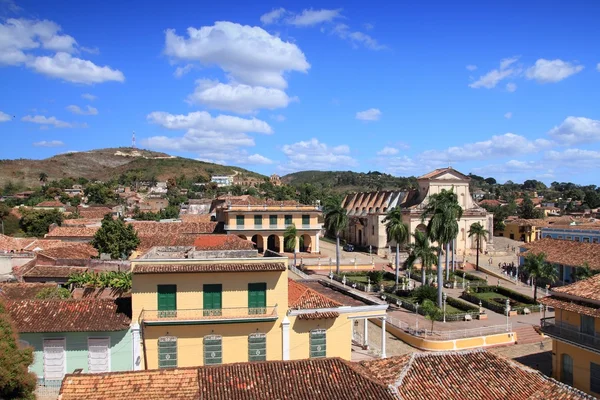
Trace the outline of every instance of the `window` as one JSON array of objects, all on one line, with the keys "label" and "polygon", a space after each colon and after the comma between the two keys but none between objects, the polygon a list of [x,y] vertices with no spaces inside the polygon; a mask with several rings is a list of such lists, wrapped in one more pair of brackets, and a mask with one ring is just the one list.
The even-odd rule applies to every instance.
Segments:
[{"label": "window", "polygon": [[260,333],[249,334],[248,341],[248,349],[249,353],[248,358],[249,361],[266,361],[266,334]]},{"label": "window", "polygon": [[568,240],[572,240],[572,236],[566,236],[567,241]]},{"label": "window", "polygon": [[315,329],[310,332],[310,358],[319,358],[326,357],[326,333],[325,329]]},{"label": "window", "polygon": [[372,229],[372,235],[375,235],[375,227],[373,224]]},{"label": "window", "polygon": [[562,235],[558,235],[558,239],[563,239],[563,236]]},{"label": "window", "polygon": [[566,354],[562,354],[561,381],[566,384],[572,386],[573,384],[573,361],[570,355]]},{"label": "window", "polygon": [[177,285],[157,285],[157,290],[158,318],[171,318],[176,316],[176,311],[177,307],[176,305]]},{"label": "window", "polygon": [[173,336],[164,336],[158,338],[158,365],[159,369],[168,368],[177,368],[177,338]]},{"label": "window", "polygon": [[590,238],[588,237],[584,237],[583,240],[584,243],[590,243]]},{"label": "window", "polygon": [[596,393],[600,393],[600,364],[596,364],[592,362],[591,364],[590,362],[590,389],[591,391]]},{"label": "window", "polygon": [[592,238],[592,243],[598,243],[598,238]]},{"label": "window", "polygon": [[88,338],[88,372],[95,373],[110,372],[110,338]]},{"label": "window", "polygon": [[222,284],[203,284],[203,312],[204,316],[220,316],[222,312]]},{"label": "window", "polygon": [[254,215],[254,226],[257,227],[261,227],[262,225],[262,215]]},{"label": "window", "polygon": [[302,215],[302,225],[305,226],[310,226],[310,216],[308,215]]},{"label": "window", "polygon": [[275,227],[277,226],[277,222],[278,218],[277,215],[270,215],[269,218],[269,223],[271,227]]},{"label": "window", "polygon": [[576,236],[575,238],[574,236],[574,240],[577,242],[580,242],[580,237]]},{"label": "window", "polygon": [[595,334],[595,318],[591,316],[584,315],[580,315],[581,321],[580,319],[581,325],[581,332],[585,334],[594,336]]},{"label": "window", "polygon": [[44,380],[62,380],[66,372],[66,339],[43,339],[43,352],[44,374]]},{"label": "window", "polygon": [[266,311],[266,283],[248,283],[248,308],[249,306],[248,314],[264,314]]},{"label": "window", "polygon": [[286,227],[290,225],[292,225],[292,215],[285,215],[284,218],[284,222]]},{"label": "window", "polygon": [[236,218],[236,226],[239,227],[244,227],[244,216],[242,215],[237,215]]},{"label": "window", "polygon": [[222,363],[222,337],[217,335],[210,335],[204,337],[204,365],[217,365]]}]

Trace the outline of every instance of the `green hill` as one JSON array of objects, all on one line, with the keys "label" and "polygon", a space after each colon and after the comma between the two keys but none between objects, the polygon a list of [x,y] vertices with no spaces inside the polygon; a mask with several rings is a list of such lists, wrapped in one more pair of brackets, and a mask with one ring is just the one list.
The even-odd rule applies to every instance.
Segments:
[{"label": "green hill", "polygon": [[302,171],[286,175],[281,178],[284,183],[294,186],[298,186],[308,183],[313,184],[324,189],[330,189],[337,192],[341,192],[387,190],[394,190],[408,188],[417,188],[416,177],[397,177],[375,171],[363,173],[348,171]]}]

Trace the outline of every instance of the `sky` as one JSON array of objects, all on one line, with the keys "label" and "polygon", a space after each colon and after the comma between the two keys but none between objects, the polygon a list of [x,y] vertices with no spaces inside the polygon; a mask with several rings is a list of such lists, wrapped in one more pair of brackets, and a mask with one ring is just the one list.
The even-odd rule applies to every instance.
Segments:
[{"label": "sky", "polygon": [[435,168],[451,166],[462,172],[518,182],[530,179],[599,184],[596,171],[600,166],[600,52],[598,48],[600,3],[589,1],[505,1],[501,2],[424,0],[420,1],[323,1],[319,2],[243,1],[215,2],[185,1],[38,1],[0,0],[0,159],[44,158],[61,153],[130,145],[134,130],[138,147],[201,160],[242,167],[265,174],[284,174],[304,170],[382,171],[398,176],[420,175]]}]

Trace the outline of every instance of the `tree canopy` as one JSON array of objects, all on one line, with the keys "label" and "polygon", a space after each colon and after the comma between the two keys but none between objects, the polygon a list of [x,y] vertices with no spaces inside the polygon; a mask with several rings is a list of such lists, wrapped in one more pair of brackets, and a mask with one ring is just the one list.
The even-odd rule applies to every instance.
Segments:
[{"label": "tree canopy", "polygon": [[112,259],[127,259],[140,243],[137,233],[132,225],[126,224],[122,218],[114,219],[109,215],[106,215],[102,221],[102,225],[95,235],[91,243],[101,254],[104,253],[110,254]]},{"label": "tree canopy", "polygon": [[29,236],[42,237],[48,233],[50,225],[57,223],[59,226],[63,220],[63,216],[61,212],[55,209],[47,211],[45,210],[22,210],[23,217],[20,221],[20,226],[24,233]]}]

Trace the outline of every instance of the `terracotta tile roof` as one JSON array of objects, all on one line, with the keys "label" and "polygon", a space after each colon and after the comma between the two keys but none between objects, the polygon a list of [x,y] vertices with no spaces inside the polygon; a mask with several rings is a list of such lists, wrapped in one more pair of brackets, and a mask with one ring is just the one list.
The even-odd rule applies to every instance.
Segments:
[{"label": "terracotta tile roof", "polygon": [[201,235],[196,238],[193,244],[196,248],[196,250],[250,250],[254,248],[253,243],[247,240],[242,239],[236,235],[220,235],[216,234],[214,235],[210,234],[208,235]]},{"label": "terracotta tile roof", "polygon": [[417,178],[418,180],[425,179],[430,179],[434,178],[443,173],[447,172],[451,172],[460,176],[464,177],[464,179],[470,179],[469,177],[452,168],[453,167],[448,167],[444,168],[439,168],[432,171]]},{"label": "terracotta tile roof", "polygon": [[23,272],[21,276],[24,278],[68,278],[71,274],[85,272],[89,269],[86,267],[62,266],[40,265],[36,265],[30,268],[25,272]]},{"label": "terracotta tile roof", "polygon": [[276,271],[286,271],[286,267],[284,263],[267,262],[251,263],[239,263],[232,262],[228,263],[208,263],[186,264],[136,264],[132,269],[133,274],[179,273],[197,273],[220,272],[253,272]]},{"label": "terracotta tile roof", "polygon": [[211,215],[209,214],[181,214],[179,218],[180,218],[182,222],[201,222],[206,223],[211,222]]},{"label": "terracotta tile roof", "polygon": [[169,222],[139,221],[129,223],[137,230],[139,236],[146,235],[180,234],[200,234],[213,233],[217,225],[217,222]]},{"label": "terracotta tile roof", "polygon": [[77,210],[79,215],[84,218],[101,219],[107,214],[112,214],[112,209],[107,207],[78,207]]},{"label": "terracotta tile roof", "polygon": [[169,398],[174,400],[193,399],[218,400],[332,400],[336,399],[355,400],[371,399],[392,400],[396,398],[387,386],[376,381],[354,368],[351,363],[337,358],[287,361],[274,361],[230,364],[195,368],[186,368],[100,374],[72,374],[65,376],[60,392],[62,400],[84,399],[89,400],[105,400],[117,398],[132,400],[149,400]]},{"label": "terracotta tile roof", "polygon": [[338,302],[345,306],[364,306],[366,303],[355,298],[345,294],[319,282],[314,280],[308,280],[299,282],[302,285],[314,290],[324,296],[331,300]]},{"label": "terracotta tile roof", "polygon": [[[432,353],[414,353],[410,355],[372,361],[363,361],[358,365],[377,380],[395,387],[401,400],[422,400],[429,399],[462,400],[467,399],[490,400],[561,399],[565,400],[588,399],[594,398],[577,390],[562,384],[522,365],[485,351],[475,351]],[[551,397],[544,397],[551,393]]]},{"label": "terracotta tile roof", "polygon": [[[302,309],[308,310],[328,308],[335,308],[340,307],[343,305],[298,282],[288,278],[288,309],[304,310]],[[330,311],[326,312],[317,312],[308,314],[302,314],[297,317],[300,319],[312,319],[335,318],[339,316],[339,313]]]},{"label": "terracotta tile roof", "polygon": [[74,300],[34,300],[6,301],[7,308],[14,322],[18,332],[23,333],[68,332],[98,332],[127,330],[131,322],[131,300],[127,298],[113,300],[96,299]]},{"label": "terracotta tile roof", "polygon": [[545,253],[548,262],[570,266],[581,266],[587,262],[590,268],[596,270],[600,269],[600,244],[578,242],[567,240],[560,240],[548,238],[544,238],[537,241],[525,244],[521,246],[527,250],[522,255],[526,255],[530,252],[534,254]]},{"label": "terracotta tile roof", "polygon": [[0,297],[9,300],[18,300],[35,299],[35,296],[42,290],[48,288],[53,288],[57,287],[57,283],[0,283]]},{"label": "terracotta tile roof", "polygon": [[36,207],[53,207],[58,208],[65,207],[65,205],[58,201],[44,201],[36,205]]},{"label": "terracotta tile roof", "polygon": [[41,251],[38,254],[48,258],[57,259],[89,259],[98,256],[98,251],[94,247],[87,243],[74,243],[62,242],[62,246],[51,247]]},{"label": "terracotta tile roof", "polygon": [[99,225],[101,222],[102,218],[77,218],[73,219],[67,219],[63,220],[61,226],[66,227],[84,227],[92,225]]},{"label": "terracotta tile roof", "polygon": [[25,248],[36,240],[35,238],[16,238],[0,234],[0,250],[9,251],[14,250],[12,251],[17,251]]},{"label": "terracotta tile roof", "polygon": [[51,230],[46,236],[51,238],[54,237],[69,237],[86,238],[90,238],[94,236],[99,227],[80,227],[64,226],[60,226]]},{"label": "terracotta tile roof", "polygon": [[595,275],[588,278],[571,284],[559,287],[554,288],[551,290],[559,295],[563,294],[575,296],[592,300],[600,301],[600,275]]},{"label": "terracotta tile roof", "polygon": [[484,199],[486,200],[481,200],[478,204],[481,206],[487,206],[496,207],[502,204],[500,201],[492,199]]},{"label": "terracotta tile roof", "polygon": [[584,301],[577,301],[564,298],[557,296],[548,296],[543,298],[538,299],[538,302],[547,306],[559,309],[573,312],[594,317],[600,317],[600,306],[596,304],[589,303]]}]

